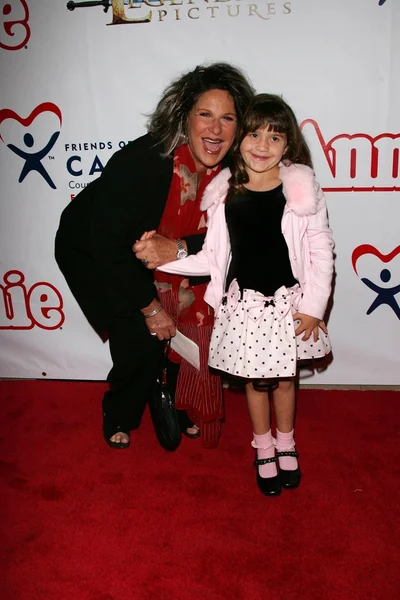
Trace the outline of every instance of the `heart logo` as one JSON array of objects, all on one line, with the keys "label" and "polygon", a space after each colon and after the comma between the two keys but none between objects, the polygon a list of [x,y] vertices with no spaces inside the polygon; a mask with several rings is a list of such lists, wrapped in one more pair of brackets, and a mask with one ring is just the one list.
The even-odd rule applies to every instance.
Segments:
[{"label": "heart logo", "polygon": [[[61,128],[62,122],[62,114],[59,108],[54,104],[50,102],[46,102],[37,106],[31,113],[28,117],[24,118],[19,115],[14,111],[10,109],[0,109],[0,125],[7,119],[13,119],[15,120],[25,127],[29,127],[36,118],[39,115],[43,113],[48,112],[55,114],[58,117]],[[0,139],[4,142],[3,138],[0,133]]]},{"label": "heart logo", "polygon": [[398,246],[388,254],[382,254],[378,249],[373,246],[369,244],[363,244],[354,249],[352,256],[352,265],[355,272],[358,276],[357,268],[356,267],[358,259],[363,255],[370,254],[375,256],[385,263],[389,262],[399,254],[400,254],[400,245]]},{"label": "heart logo", "polygon": [[38,116],[44,113],[54,114],[59,119],[59,127],[43,142],[38,146],[35,142],[35,138],[30,132],[26,132],[21,140],[18,144],[12,143],[6,143],[0,133],[0,138],[15,155],[24,161],[18,181],[21,184],[30,172],[35,171],[43,177],[50,187],[56,190],[56,186],[41,161],[47,156],[55,144],[60,134],[60,130],[62,123],[62,115],[60,109],[54,104],[49,102],[45,102],[36,107],[27,118],[23,118],[11,109],[4,109],[0,110],[0,126],[6,120],[14,120],[24,127],[29,127]]}]

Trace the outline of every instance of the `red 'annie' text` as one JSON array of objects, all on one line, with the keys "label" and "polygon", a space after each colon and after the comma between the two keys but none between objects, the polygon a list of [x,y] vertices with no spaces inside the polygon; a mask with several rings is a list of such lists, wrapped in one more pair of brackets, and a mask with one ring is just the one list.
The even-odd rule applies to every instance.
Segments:
[{"label": "red 'annie' text", "polygon": [[45,282],[39,282],[35,284],[28,290],[24,283],[25,277],[23,273],[17,270],[10,270],[4,276],[4,285],[0,285],[0,330],[22,330],[31,329],[36,326],[48,330],[53,330],[61,327],[65,319],[63,311],[63,300],[61,294],[52,284]]}]

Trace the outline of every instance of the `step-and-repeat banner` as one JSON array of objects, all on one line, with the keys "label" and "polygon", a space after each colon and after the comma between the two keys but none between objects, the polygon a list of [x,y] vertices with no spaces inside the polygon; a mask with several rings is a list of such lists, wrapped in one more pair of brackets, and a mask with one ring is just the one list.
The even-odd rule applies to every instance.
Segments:
[{"label": "step-and-repeat banner", "polygon": [[322,371],[310,375],[309,384],[400,384],[399,354],[400,334],[400,5],[399,0],[115,0],[76,2],[64,0],[0,0],[0,180],[1,184],[0,289],[0,377],[29,378],[104,379],[111,365],[107,347],[90,328],[71,294],[53,258],[54,237],[62,209],[91,181],[99,176],[111,154],[145,131],[146,116],[153,110],[164,87],[183,72],[205,62],[229,61],[245,70],[258,92],[280,93],[294,109],[312,150],[317,178],[325,191],[336,242],[336,274],[328,324],[334,349],[332,362]]}]

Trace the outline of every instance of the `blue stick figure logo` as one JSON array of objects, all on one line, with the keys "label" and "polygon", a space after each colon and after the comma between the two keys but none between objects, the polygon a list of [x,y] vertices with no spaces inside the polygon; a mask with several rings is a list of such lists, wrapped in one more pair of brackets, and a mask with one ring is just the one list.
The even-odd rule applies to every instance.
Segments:
[{"label": "blue stick figure logo", "polygon": [[[367,315],[371,314],[378,307],[383,304],[389,305],[400,320],[400,308],[394,296],[400,292],[400,284],[389,288],[379,286],[366,278],[361,278],[362,281],[372,290],[377,293],[377,296],[367,311]],[[391,272],[387,269],[383,269],[380,274],[381,281],[385,283],[389,282],[391,278]]]},{"label": "blue stick figure logo", "polygon": [[[12,152],[25,161],[18,180],[19,183],[23,182],[27,175],[32,171],[38,172],[52,189],[56,189],[56,186],[41,161],[46,157],[54,146],[60,134],[60,130],[53,132],[46,146],[33,152],[29,150],[35,145],[35,140],[32,134],[28,132],[24,135],[23,139],[24,147],[22,148],[10,143],[6,145]],[[55,105],[51,103],[43,103],[35,108],[30,115],[26,119],[22,118],[16,113],[9,109],[4,109],[0,110],[0,124],[5,120],[10,118],[17,121],[27,128],[39,114],[49,112],[54,114],[58,117],[61,128],[62,120],[61,110]],[[0,136],[3,142],[3,138]]]},{"label": "blue stick figure logo", "polygon": [[[400,308],[395,296],[400,293],[400,284],[388,287],[385,285],[378,284],[363,276],[361,280],[367,287],[377,294],[374,300],[368,309],[366,314],[369,315],[373,312],[380,306],[385,304],[391,307],[397,317],[400,321]],[[386,255],[383,254],[373,246],[368,244],[359,246],[353,251],[352,258],[353,269],[357,274],[356,265],[357,261],[362,255],[371,254],[377,257],[385,263],[388,263],[400,253],[400,246],[396,247],[392,252]],[[380,273],[380,279],[383,284],[388,284],[392,277],[392,272],[387,268],[383,268]]]}]

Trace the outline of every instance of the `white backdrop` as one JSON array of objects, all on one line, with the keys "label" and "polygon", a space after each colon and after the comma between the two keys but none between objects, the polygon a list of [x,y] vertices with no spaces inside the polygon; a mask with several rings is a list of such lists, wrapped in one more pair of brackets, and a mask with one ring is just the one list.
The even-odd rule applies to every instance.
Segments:
[{"label": "white backdrop", "polygon": [[108,349],[93,332],[75,302],[53,258],[54,237],[62,209],[89,182],[98,175],[111,154],[123,144],[145,132],[146,117],[171,79],[203,62],[229,61],[244,69],[258,91],[282,94],[294,109],[312,150],[317,179],[325,190],[337,252],[334,301],[328,324],[335,354],[328,368],[307,381],[316,384],[400,384],[399,364],[400,296],[400,135],[399,131],[400,81],[400,3],[396,0],[276,0],[271,2],[239,0],[163,0],[136,2],[114,0],[106,13],[101,6],[79,6],[67,11],[67,0],[0,0],[0,178],[1,185],[0,288],[0,377],[104,379],[110,367]]}]

